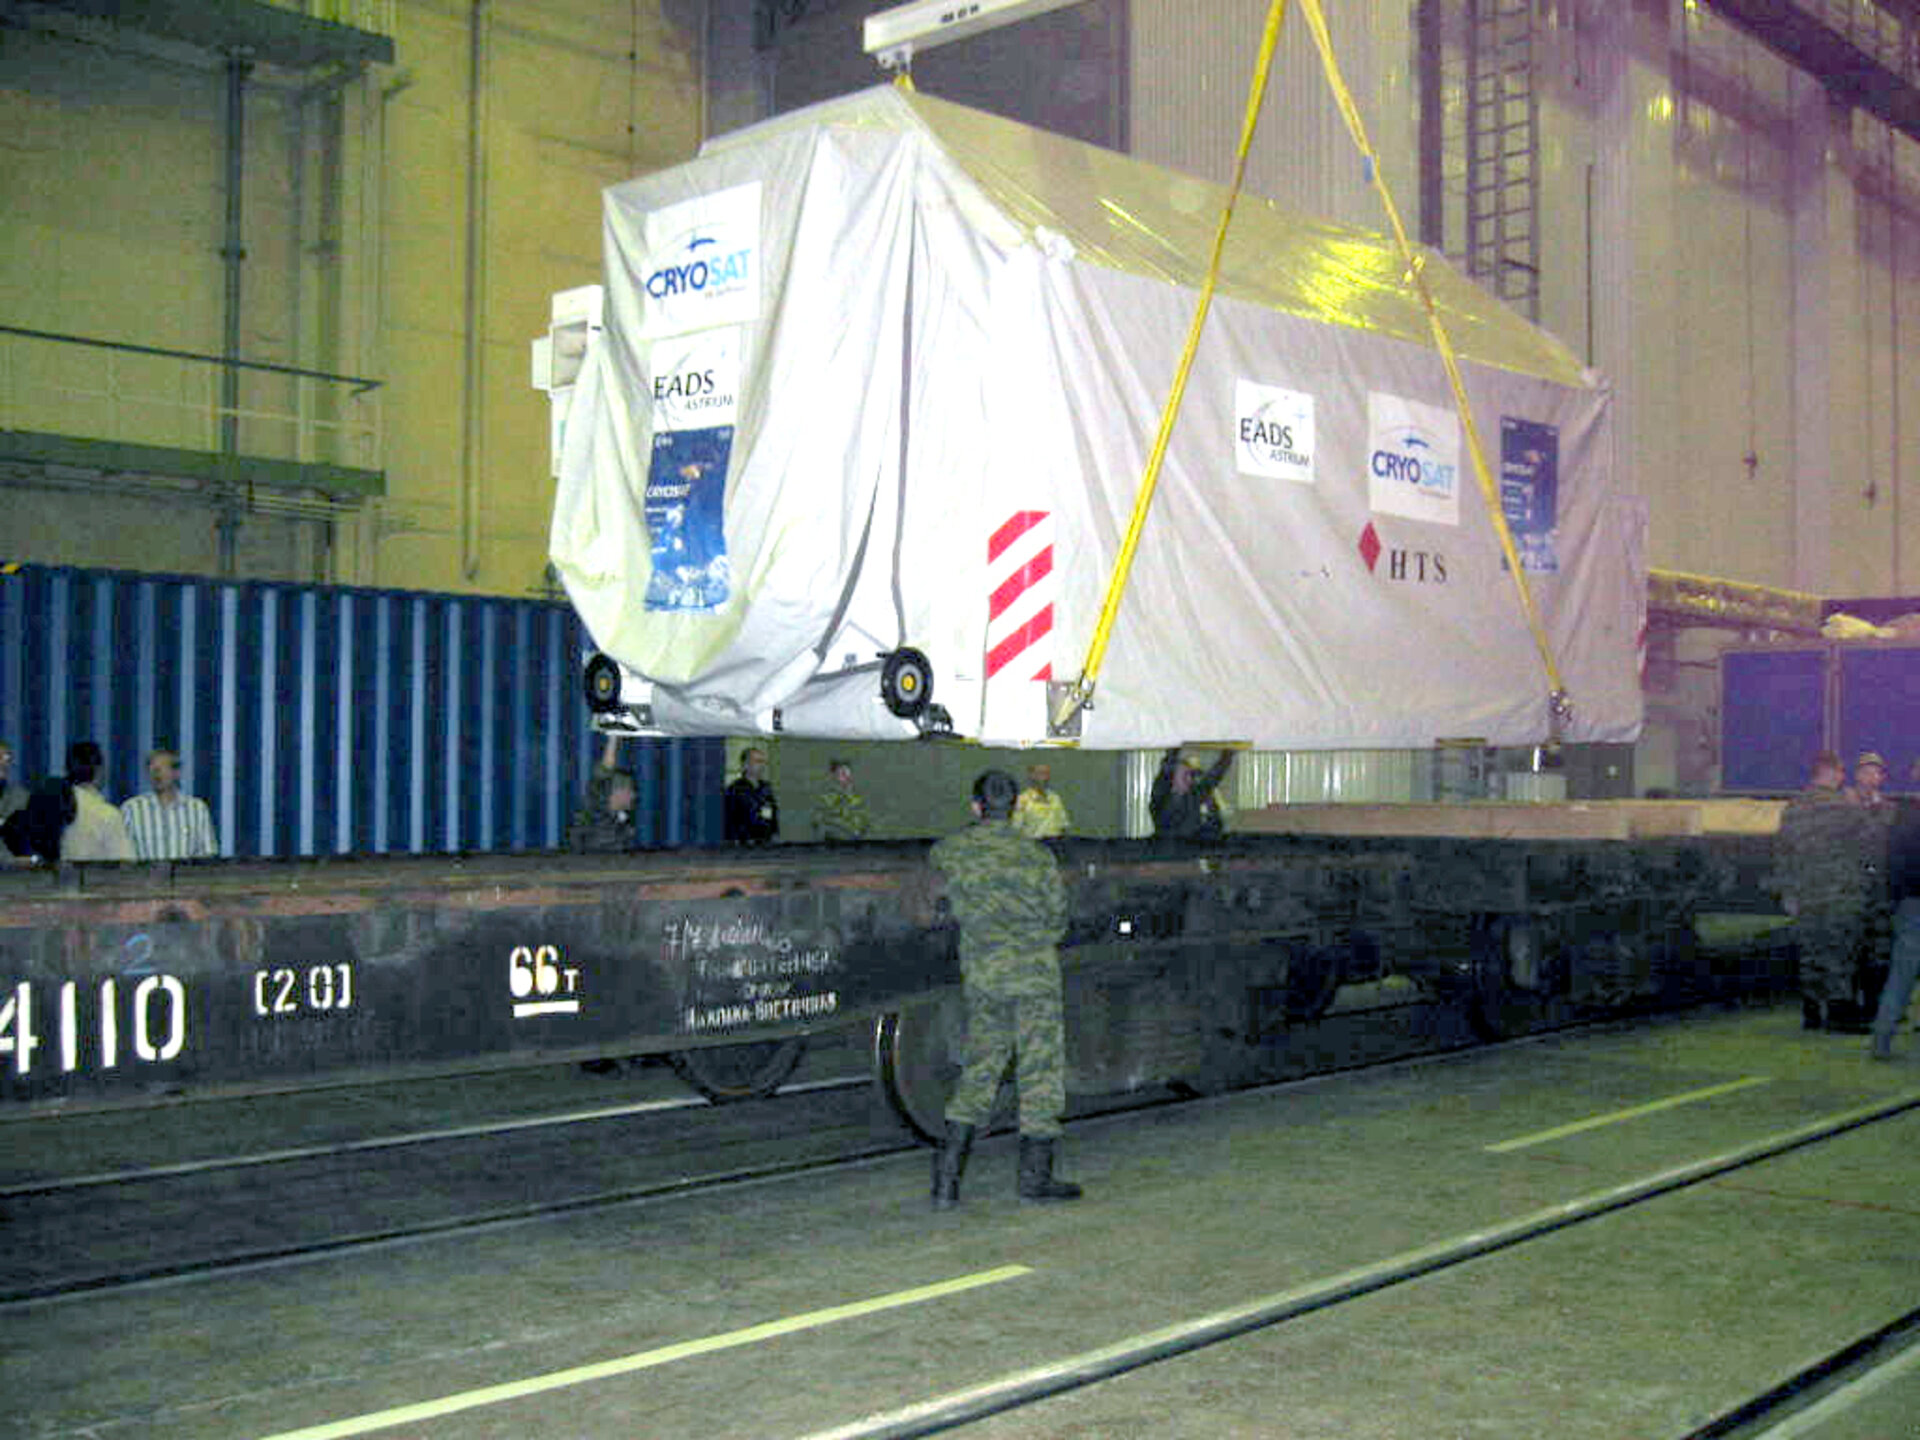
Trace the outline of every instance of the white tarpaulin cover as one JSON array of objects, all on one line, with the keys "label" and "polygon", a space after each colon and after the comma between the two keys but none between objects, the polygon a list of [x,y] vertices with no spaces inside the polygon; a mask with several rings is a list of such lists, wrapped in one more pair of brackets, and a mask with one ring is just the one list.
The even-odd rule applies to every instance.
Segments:
[{"label": "white tarpaulin cover", "polygon": [[[1078,676],[1191,318],[1224,195],[1219,187],[933,98],[883,86],[718,139],[692,162],[605,192],[606,325],[587,354],[566,423],[550,549],[570,595],[600,648],[651,684],[652,725],[667,732],[883,737],[916,733],[880,703],[877,658],[905,644],[923,652],[957,733],[1014,745],[1046,738],[1045,680]],[[1222,276],[1080,743],[1129,750],[1206,737],[1274,749],[1425,746],[1450,735],[1527,744],[1546,738],[1549,686],[1475,480],[1440,358],[1390,241],[1242,197],[1226,247]],[[1428,275],[1459,354],[1506,513],[1574,707],[1566,739],[1631,741],[1642,722],[1637,643],[1645,584],[1639,505],[1614,494],[1610,396],[1560,344],[1435,259]]]}]

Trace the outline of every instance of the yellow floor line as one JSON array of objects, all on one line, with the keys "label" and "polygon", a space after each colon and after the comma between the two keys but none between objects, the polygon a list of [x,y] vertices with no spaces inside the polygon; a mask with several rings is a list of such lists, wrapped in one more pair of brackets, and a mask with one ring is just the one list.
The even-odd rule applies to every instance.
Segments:
[{"label": "yellow floor line", "polygon": [[1643,1105],[1590,1118],[1551,1129],[1485,1146],[1485,1153],[1505,1153],[1608,1125],[1638,1118],[1665,1110],[1768,1083],[1771,1077],[1755,1076],[1673,1096]]},{"label": "yellow floor line", "polygon": [[263,1440],[337,1440],[403,1424],[421,1421],[650,1368],[709,1353],[742,1346],[862,1316],[908,1306],[1031,1274],[1030,1266],[1008,1265],[912,1289],[810,1312],[722,1334],[413,1404],[271,1435]]}]

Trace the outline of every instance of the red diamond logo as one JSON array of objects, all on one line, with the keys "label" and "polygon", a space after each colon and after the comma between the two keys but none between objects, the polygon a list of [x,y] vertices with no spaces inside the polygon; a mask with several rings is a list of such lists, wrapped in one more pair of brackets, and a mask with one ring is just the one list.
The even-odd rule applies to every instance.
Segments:
[{"label": "red diamond logo", "polygon": [[1373,571],[1383,547],[1370,520],[1361,533],[1357,547],[1361,556],[1369,571]]}]

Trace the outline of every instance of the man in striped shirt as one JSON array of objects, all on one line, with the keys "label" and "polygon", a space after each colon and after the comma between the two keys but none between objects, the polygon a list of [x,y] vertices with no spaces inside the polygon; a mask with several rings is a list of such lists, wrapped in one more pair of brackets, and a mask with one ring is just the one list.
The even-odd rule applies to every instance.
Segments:
[{"label": "man in striped shirt", "polygon": [[153,789],[123,802],[120,809],[137,858],[144,860],[190,859],[216,856],[219,852],[210,813],[204,801],[182,792],[179,786],[179,757],[174,750],[162,747],[151,751],[146,764]]}]

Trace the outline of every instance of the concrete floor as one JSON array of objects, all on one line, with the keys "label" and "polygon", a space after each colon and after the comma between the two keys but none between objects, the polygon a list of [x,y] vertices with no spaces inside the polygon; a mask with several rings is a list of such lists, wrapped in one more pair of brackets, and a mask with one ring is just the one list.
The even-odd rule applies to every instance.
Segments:
[{"label": "concrete floor", "polygon": [[[929,1215],[923,1155],[700,1197],[657,1201],[113,1296],[8,1308],[0,1364],[0,1437],[314,1437],[799,1437],[880,1432],[856,1424],[1077,1361],[1222,1312],[1308,1291],[1334,1278],[1870,1104],[1920,1094],[1920,1036],[1894,1065],[1869,1064],[1862,1039],[1802,1033],[1797,1008],[1724,1012],[1437,1058],[1071,1127],[1062,1168],[1090,1191],[1078,1206],[1025,1206],[1014,1197],[1012,1140],[991,1139],[975,1158],[959,1213]],[[1563,1440],[1677,1437],[1914,1305],[1920,1257],[1920,1110],[1604,1218],[968,1426],[961,1434],[1012,1437],[1325,1437],[1329,1440]],[[1911,1366],[1818,1418],[1820,1440],[1912,1440],[1920,1407]]]}]

